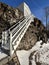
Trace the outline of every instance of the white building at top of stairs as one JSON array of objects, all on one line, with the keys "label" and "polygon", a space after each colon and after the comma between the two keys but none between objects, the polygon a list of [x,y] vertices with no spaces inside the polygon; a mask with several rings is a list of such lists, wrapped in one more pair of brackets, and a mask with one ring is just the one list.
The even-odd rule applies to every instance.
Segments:
[{"label": "white building at top of stairs", "polygon": [[18,6],[18,10],[19,9],[23,12],[24,16],[27,16],[31,14],[30,8],[28,6],[24,1],[22,4]]}]

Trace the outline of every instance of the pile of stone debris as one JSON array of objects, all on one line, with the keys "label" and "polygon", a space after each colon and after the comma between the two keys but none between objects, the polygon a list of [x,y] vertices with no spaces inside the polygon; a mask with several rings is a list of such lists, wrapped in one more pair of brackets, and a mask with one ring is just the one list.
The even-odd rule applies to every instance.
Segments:
[{"label": "pile of stone debris", "polygon": [[13,8],[5,4],[0,2],[0,28],[1,32],[3,30],[9,29],[8,28],[17,22],[25,16],[23,16],[23,12],[22,12],[17,8]]},{"label": "pile of stone debris", "polygon": [[48,40],[46,27],[42,24],[42,21],[41,21],[36,18],[35,17],[33,24],[32,28],[33,28],[32,32],[34,32],[37,36],[38,40],[41,40],[46,43]]}]

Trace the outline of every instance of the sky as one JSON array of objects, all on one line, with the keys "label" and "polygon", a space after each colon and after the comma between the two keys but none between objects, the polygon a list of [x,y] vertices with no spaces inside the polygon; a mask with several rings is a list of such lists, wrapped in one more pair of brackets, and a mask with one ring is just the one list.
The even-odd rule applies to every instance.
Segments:
[{"label": "sky", "polygon": [[19,6],[22,2],[25,2],[29,7],[32,13],[33,14],[38,18],[45,24],[46,24],[45,19],[45,12],[44,11],[45,7],[49,6],[49,0],[0,0],[0,2],[2,2],[8,4],[10,6],[15,7]]}]

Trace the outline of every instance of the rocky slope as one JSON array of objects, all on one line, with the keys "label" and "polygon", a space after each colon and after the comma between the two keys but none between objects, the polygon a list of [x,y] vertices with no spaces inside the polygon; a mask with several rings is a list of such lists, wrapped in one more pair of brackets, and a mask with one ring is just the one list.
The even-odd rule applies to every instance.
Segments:
[{"label": "rocky slope", "polygon": [[[14,24],[20,20],[25,16],[23,16],[23,12],[22,12],[17,8],[13,8],[5,4],[0,2],[0,35],[2,32],[3,31],[9,28]],[[0,37],[1,39],[1,34]]]}]

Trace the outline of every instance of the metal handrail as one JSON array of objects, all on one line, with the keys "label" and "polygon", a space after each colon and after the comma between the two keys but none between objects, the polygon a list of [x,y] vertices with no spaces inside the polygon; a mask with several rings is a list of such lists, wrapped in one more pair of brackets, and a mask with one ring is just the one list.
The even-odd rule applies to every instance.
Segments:
[{"label": "metal handrail", "polygon": [[[22,26],[20,25],[21,26],[15,35],[14,33],[14,36],[17,34],[26,22],[25,22],[27,19],[22,23],[24,23]],[[28,17],[28,19],[29,19],[29,18]]]},{"label": "metal handrail", "polygon": [[[26,25],[27,21],[25,22]],[[28,18],[29,19],[29,18]],[[27,19],[26,19],[27,20]]]}]

